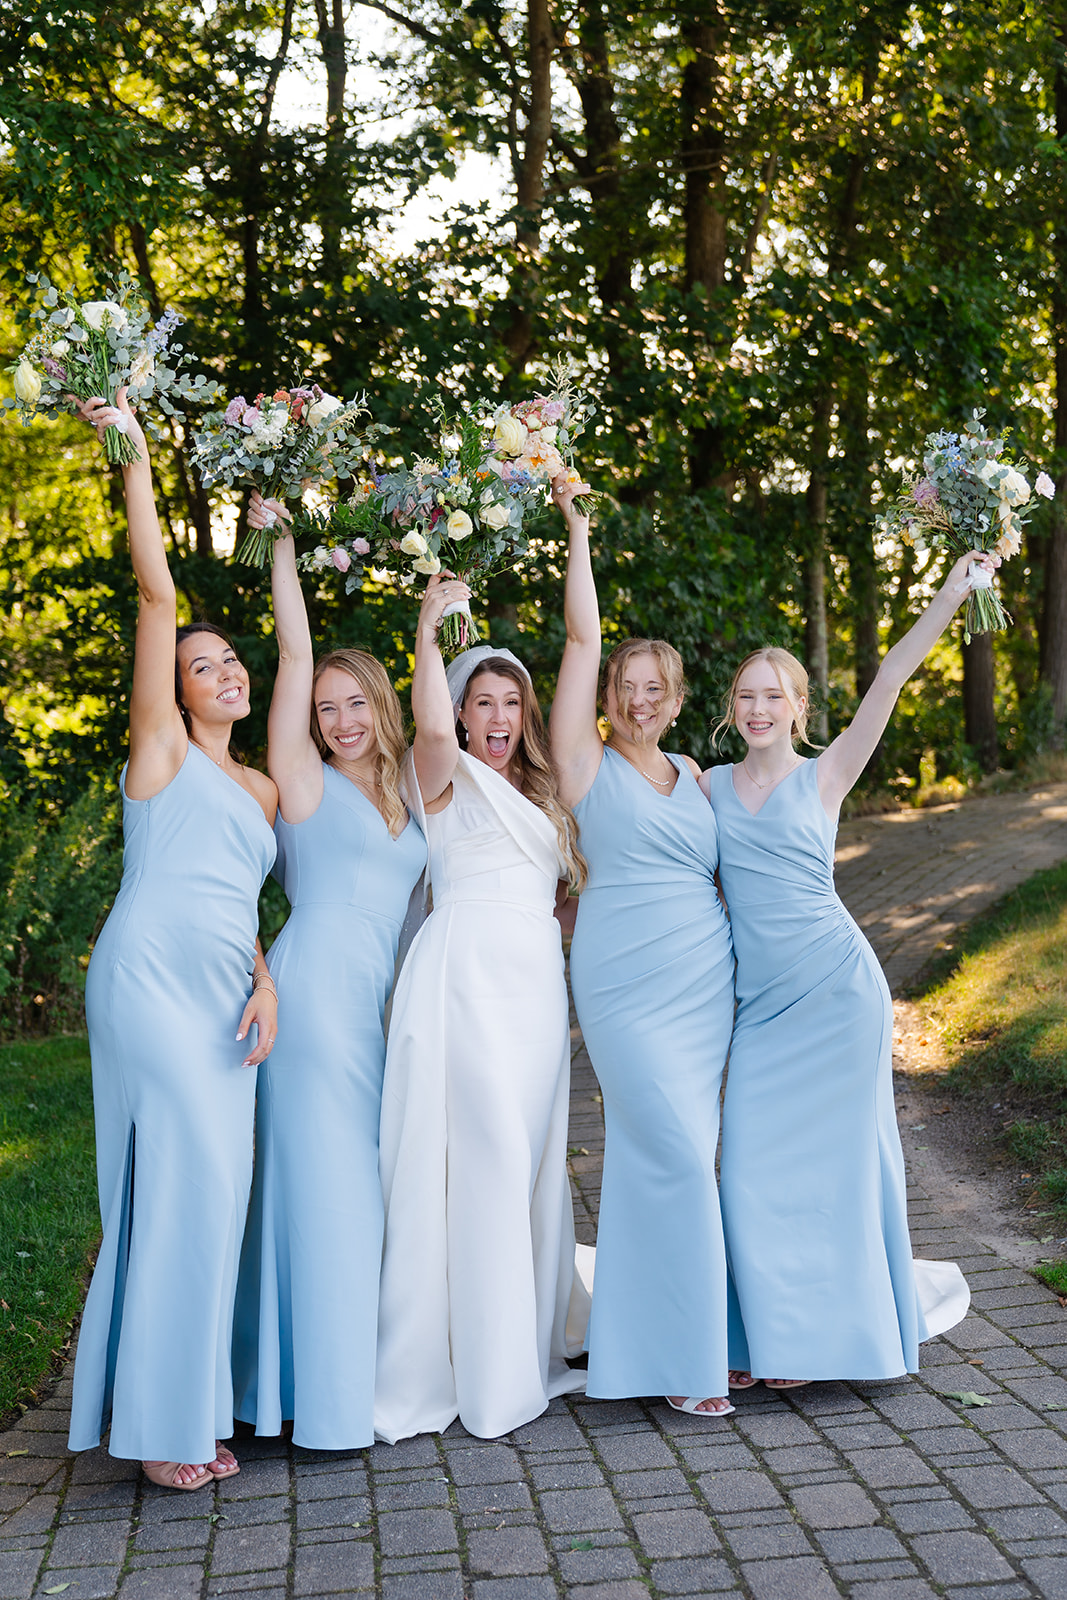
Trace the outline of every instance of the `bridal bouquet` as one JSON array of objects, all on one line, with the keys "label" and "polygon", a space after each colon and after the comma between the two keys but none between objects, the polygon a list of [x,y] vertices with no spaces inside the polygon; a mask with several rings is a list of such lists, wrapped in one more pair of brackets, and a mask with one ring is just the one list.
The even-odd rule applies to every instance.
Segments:
[{"label": "bridal bouquet", "polygon": [[[238,395],[221,411],[208,414],[193,440],[193,461],[205,486],[249,484],[259,489],[264,498],[298,499],[305,488],[338,478],[351,478],[362,465],[365,445],[381,431],[373,426],[357,432],[357,423],[368,413],[363,397],[345,403],[314,385],[259,394],[252,402]],[[272,563],[275,534],[272,517],[269,527],[248,530],[236,558],[258,568]]]},{"label": "bridal bouquet", "polygon": [[[180,370],[188,361],[182,346],[172,338],[183,319],[169,308],[153,326],[137,281],[124,270],[111,280],[110,298],[83,302],[70,290],[59,291],[46,277],[29,273],[28,280],[44,289],[41,304],[30,314],[39,327],[9,370],[14,374],[15,399],[4,398],[3,409],[16,409],[24,426],[40,415],[51,417],[75,410],[74,401],[100,396],[113,405],[119,388],[126,387],[131,404],[153,398],[168,416],[176,412],[170,396],[207,400],[213,398],[218,385],[199,376],[194,380]],[[105,429],[105,452],[109,463],[126,465],[140,458],[120,423]],[[148,431],[156,438],[159,431],[149,420]]]},{"label": "bridal bouquet", "polygon": [[[1025,475],[1004,451],[1005,439],[990,435],[982,425],[983,411],[976,409],[961,434],[942,432],[927,435],[922,461],[923,474],[912,479],[876,521],[879,533],[898,535],[917,550],[944,549],[956,557],[974,548],[1009,558],[1021,548],[1022,529],[1031,514],[1023,509],[1031,502],[1031,487]],[[977,567],[971,573],[975,585],[968,597],[965,619],[965,640],[978,633],[1005,629],[1010,620],[992,586],[992,575]],[[1054,482],[1042,471],[1034,483],[1034,491],[1048,499],[1054,494]]]},{"label": "bridal bouquet", "polygon": [[[348,502],[328,513],[300,513],[293,528],[319,538],[315,550],[300,559],[305,569],[320,572],[333,568],[346,574],[346,592],[356,589],[367,566],[381,579],[407,587],[417,575],[433,575],[446,566],[473,586],[493,573],[513,567],[526,555],[530,540],[525,524],[529,514],[545,505],[546,468],[527,458],[502,459],[490,446],[484,421],[469,413],[454,424],[439,405],[440,427],[436,454],[363,482]],[[440,632],[443,647],[457,650],[478,639],[468,604],[462,601],[445,614]]]}]

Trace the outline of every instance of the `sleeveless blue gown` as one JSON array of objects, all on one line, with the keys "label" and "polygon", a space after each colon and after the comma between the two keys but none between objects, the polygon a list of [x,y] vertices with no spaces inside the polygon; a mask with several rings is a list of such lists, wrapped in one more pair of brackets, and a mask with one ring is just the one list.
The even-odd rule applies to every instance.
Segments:
[{"label": "sleeveless blue gown", "polygon": [[257,801],[192,743],[173,781],[149,800],[123,799],[125,847],[122,883],[90,961],[85,997],[93,1073],[99,1194],[105,1232],[83,1315],[76,1361],[69,1448],[94,1448],[110,1421],[109,1451],[115,1457],[201,1463],[215,1459],[215,1440],[233,1434],[230,1346],[238,1259],[251,1179],[256,1071],[240,1066],[256,1038],[237,1043],[236,1032],[252,986],[259,889],[275,855],[274,836]]},{"label": "sleeveless blue gown", "polygon": [[603,1094],[606,1139],[590,1329],[587,1393],[603,1398],[667,1393],[709,1398],[727,1394],[726,1269],[715,1170],[720,1090],[733,1016],[733,959],[729,927],[713,881],[718,855],[716,820],[684,761],[671,757],[680,774],[671,794],[658,793],[624,758],[606,746],[594,784],[575,808],[590,876],[580,900],[571,953],[571,980],[578,1020]]},{"label": "sleeveless blue gown", "polygon": [[354,1449],[373,1444],[375,1352],[384,1208],[378,1170],[379,1121],[385,1054],[383,1016],[392,985],[401,925],[427,857],[424,836],[412,819],[395,840],[375,806],[346,778],[325,763],[323,800],[311,816],[295,826],[277,818],[278,870],[293,909],[268,956],[279,995],[279,1041],[260,1070],[256,1120],[256,1165],[249,1222],[242,1252],[234,1335],[235,1413],[262,1434],[274,1435],[292,1418],[294,1444],[317,1449]]},{"label": "sleeveless blue gown", "polygon": [[720,870],[737,956],[737,1014],[723,1112],[721,1194],[729,1263],[737,1298],[731,1317],[730,1365],[763,1377],[810,1379],[890,1379],[918,1369],[918,1344],[928,1335],[917,1291],[907,1222],[904,1166],[894,1110],[891,1054],[893,1017],[889,990],[872,949],[836,893],[832,876],[837,821],[827,816],[818,794],[816,759],[793,769],[753,817],[735,793],[732,766],[716,766],[707,777],[719,824]]}]

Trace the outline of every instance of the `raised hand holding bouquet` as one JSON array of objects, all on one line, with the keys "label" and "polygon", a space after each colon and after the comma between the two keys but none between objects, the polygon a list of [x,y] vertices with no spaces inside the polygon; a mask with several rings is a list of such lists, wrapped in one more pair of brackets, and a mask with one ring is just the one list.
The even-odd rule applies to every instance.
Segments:
[{"label": "raised hand holding bouquet", "polygon": [[[168,416],[176,413],[170,397],[208,401],[214,397],[217,384],[181,371],[188,358],[173,336],[183,319],[169,308],[154,325],[136,280],[123,270],[112,279],[108,299],[83,302],[70,290],[59,290],[44,276],[29,273],[27,280],[44,290],[41,303],[30,316],[40,326],[9,370],[14,374],[15,397],[2,400],[3,409],[15,409],[26,427],[38,416],[78,411],[78,403],[98,396],[114,408],[119,390],[125,388],[131,405],[153,399]],[[112,465],[128,465],[140,458],[121,417],[106,427],[103,440],[107,459]],[[158,429],[149,421],[147,431],[158,438]]]},{"label": "raised hand holding bouquet", "polygon": [[[545,477],[524,466],[512,468],[493,454],[482,422],[469,413],[453,424],[441,407],[437,456],[416,459],[413,468],[403,467],[365,482],[347,504],[329,513],[298,516],[294,529],[320,536],[320,544],[299,563],[311,571],[338,570],[347,573],[346,591],[358,587],[365,564],[386,578],[407,588],[417,574],[431,576],[446,567],[472,586],[495,572],[512,568],[525,556],[530,540],[525,524],[528,513],[545,505]],[[446,611],[439,631],[443,648],[461,649],[478,639],[467,600]]]},{"label": "raised hand holding bouquet", "polygon": [[[193,461],[206,488],[221,482],[229,486],[248,484],[259,490],[263,499],[299,499],[304,489],[338,478],[352,477],[361,468],[366,444],[383,431],[371,425],[360,432],[356,425],[368,413],[363,397],[345,403],[314,385],[277,389],[250,402],[240,395],[232,399],[223,411],[210,413],[194,438]],[[272,562],[275,520],[273,514],[264,528],[250,526],[236,558],[259,568]]]},{"label": "raised hand holding bouquet", "polygon": [[[976,409],[961,434],[939,432],[926,436],[921,476],[913,478],[876,521],[879,532],[897,535],[918,550],[945,549],[955,558],[975,548],[1007,558],[1019,552],[1023,527],[1029,519],[1030,484],[1011,457],[1004,453],[1005,438],[990,435],[982,425],[983,411]],[[994,588],[992,574],[973,563],[967,574],[972,586],[965,614],[965,641],[978,633],[1003,630],[1010,621]],[[1036,492],[1050,499],[1055,491],[1052,480],[1042,471],[1033,485]]]}]

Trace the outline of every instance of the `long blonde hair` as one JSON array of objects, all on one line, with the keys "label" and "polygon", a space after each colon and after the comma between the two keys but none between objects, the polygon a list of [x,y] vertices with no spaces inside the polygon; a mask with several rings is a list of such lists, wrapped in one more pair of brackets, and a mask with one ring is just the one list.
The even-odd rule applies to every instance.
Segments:
[{"label": "long blonde hair", "polygon": [[[511,679],[520,689],[522,710],[521,741],[515,758],[519,768],[521,792],[550,819],[555,829],[561,855],[567,867],[571,884],[580,891],[588,880],[588,867],[578,845],[578,827],[572,811],[559,797],[558,780],[551,758],[541,711],[528,678],[521,668],[504,658],[490,657],[479,664],[468,680],[460,709],[465,706],[473,685],[479,677],[489,673]],[[460,743],[466,742],[462,725],[459,730]]]},{"label": "long blonde hair", "polygon": [[740,678],[750,665],[762,661],[770,665],[777,677],[793,714],[792,739],[816,748],[807,737],[807,720],[811,708],[808,673],[802,663],[783,647],[766,646],[752,652],[742,660],[735,672],[723,705],[723,713],[712,734],[712,746],[718,750],[720,740],[724,732],[735,725],[737,692]]},{"label": "long blonde hair", "polygon": [[393,838],[397,838],[407,822],[407,809],[400,793],[401,764],[407,748],[400,701],[385,669],[372,655],[357,649],[343,648],[331,652],[316,661],[313,675],[310,726],[311,736],[324,761],[331,764],[333,753],[321,734],[315,702],[315,690],[325,671],[335,668],[345,672],[358,682],[368,701],[373,715],[377,750],[376,764],[381,791],[381,813]]}]

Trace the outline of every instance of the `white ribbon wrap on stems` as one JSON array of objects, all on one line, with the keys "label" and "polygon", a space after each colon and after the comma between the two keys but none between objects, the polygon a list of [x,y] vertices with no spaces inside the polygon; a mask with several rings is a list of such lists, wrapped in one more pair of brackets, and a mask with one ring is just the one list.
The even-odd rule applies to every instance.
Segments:
[{"label": "white ribbon wrap on stems", "polygon": [[975,562],[971,562],[967,569],[967,581],[959,587],[959,592],[967,593],[982,589],[989,589],[993,587],[993,572]]},{"label": "white ribbon wrap on stems", "polygon": [[122,435],[128,434],[129,419],[125,414],[120,413],[115,421],[109,425]]},{"label": "white ribbon wrap on stems", "polygon": [[268,529],[274,527],[278,521],[277,514],[265,506],[262,513],[263,521],[263,528]]}]

